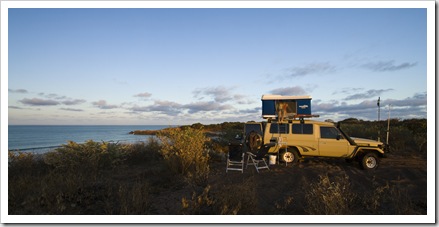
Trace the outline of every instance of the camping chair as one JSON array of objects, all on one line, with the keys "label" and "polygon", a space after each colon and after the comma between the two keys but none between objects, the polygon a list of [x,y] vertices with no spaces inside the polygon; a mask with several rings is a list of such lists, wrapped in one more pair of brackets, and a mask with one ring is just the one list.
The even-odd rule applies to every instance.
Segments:
[{"label": "camping chair", "polygon": [[[253,162],[249,165],[254,165],[255,167],[257,172],[259,173],[259,169],[268,169],[269,171],[269,167],[266,161],[265,162],[265,157],[271,147],[275,146],[275,143],[270,143],[262,146],[256,153],[248,152],[247,153],[248,156],[247,161],[247,167],[248,167],[250,159]],[[260,163],[264,165],[259,165]]]},{"label": "camping chair", "polygon": [[227,161],[226,172],[227,174],[228,170],[232,170],[241,171],[243,174],[244,168],[244,164],[245,160],[244,157],[245,153],[243,152],[242,145],[241,143],[229,143],[229,151],[227,155]]}]

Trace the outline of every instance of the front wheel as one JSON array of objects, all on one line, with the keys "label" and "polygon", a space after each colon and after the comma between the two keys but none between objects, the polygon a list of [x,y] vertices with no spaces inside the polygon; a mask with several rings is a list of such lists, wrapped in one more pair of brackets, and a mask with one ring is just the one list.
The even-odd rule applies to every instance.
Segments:
[{"label": "front wheel", "polygon": [[360,163],[361,167],[366,170],[373,170],[377,168],[379,163],[379,161],[377,155],[373,153],[367,153],[361,158]]},{"label": "front wheel", "polygon": [[293,150],[293,151],[289,152],[291,151],[286,151],[281,153],[281,159],[283,162],[290,163],[297,163],[298,161],[298,156],[297,152]]}]

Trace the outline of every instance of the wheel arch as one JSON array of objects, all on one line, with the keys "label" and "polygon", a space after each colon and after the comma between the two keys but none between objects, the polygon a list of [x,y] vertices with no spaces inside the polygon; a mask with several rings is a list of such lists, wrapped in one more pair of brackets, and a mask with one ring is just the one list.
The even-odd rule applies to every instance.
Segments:
[{"label": "wheel arch", "polygon": [[296,146],[289,146],[287,147],[288,151],[292,152],[290,151],[295,151],[299,157],[300,159],[302,156],[302,155],[298,147]]},{"label": "wheel arch", "polygon": [[368,153],[373,153],[379,157],[382,157],[383,154],[375,149],[367,148],[363,148],[359,147],[357,151],[355,156],[357,159],[361,159],[362,157]]}]

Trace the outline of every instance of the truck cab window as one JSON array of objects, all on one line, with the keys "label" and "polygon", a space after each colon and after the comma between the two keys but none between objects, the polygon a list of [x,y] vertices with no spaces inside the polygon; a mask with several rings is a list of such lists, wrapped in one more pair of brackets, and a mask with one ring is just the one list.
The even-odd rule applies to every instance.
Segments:
[{"label": "truck cab window", "polygon": [[311,124],[293,124],[292,127],[292,133],[295,134],[313,134],[313,125]]},{"label": "truck cab window", "polygon": [[321,138],[330,139],[337,139],[337,135],[338,137],[340,134],[338,130],[336,128],[332,127],[327,127],[321,126],[320,128]]},{"label": "truck cab window", "polygon": [[270,127],[270,133],[274,133],[287,134],[289,133],[289,129],[288,124],[282,124],[272,123]]}]

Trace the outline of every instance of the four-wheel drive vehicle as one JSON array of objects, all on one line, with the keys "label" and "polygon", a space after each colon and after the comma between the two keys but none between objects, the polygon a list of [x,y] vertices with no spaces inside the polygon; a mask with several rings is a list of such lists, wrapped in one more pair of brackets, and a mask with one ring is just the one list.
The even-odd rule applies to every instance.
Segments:
[{"label": "four-wheel drive vehicle", "polygon": [[262,145],[275,142],[277,145],[271,148],[268,153],[275,154],[279,154],[280,160],[289,163],[293,163],[297,162],[299,158],[312,157],[330,157],[343,158],[349,161],[355,160],[359,162],[361,167],[368,170],[377,168],[379,161],[379,157],[384,157],[384,144],[377,141],[350,137],[333,123],[308,120],[292,120],[281,122],[270,120],[267,122],[247,122],[244,129],[245,143],[250,151],[259,149]]}]

